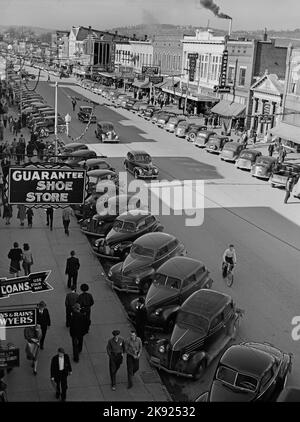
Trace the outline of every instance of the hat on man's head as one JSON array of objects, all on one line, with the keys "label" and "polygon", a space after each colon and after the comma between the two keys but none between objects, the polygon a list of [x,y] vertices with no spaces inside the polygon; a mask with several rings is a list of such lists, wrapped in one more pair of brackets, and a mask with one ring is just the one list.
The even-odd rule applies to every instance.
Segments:
[{"label": "hat on man's head", "polygon": [[113,336],[118,336],[120,333],[120,331],[118,330],[113,330],[112,333]]},{"label": "hat on man's head", "polygon": [[86,292],[89,290],[89,286],[85,283],[83,285],[82,283],[80,287],[81,291]]},{"label": "hat on man's head", "polygon": [[58,353],[61,353],[65,354],[65,350],[61,347],[59,348],[58,349]]}]

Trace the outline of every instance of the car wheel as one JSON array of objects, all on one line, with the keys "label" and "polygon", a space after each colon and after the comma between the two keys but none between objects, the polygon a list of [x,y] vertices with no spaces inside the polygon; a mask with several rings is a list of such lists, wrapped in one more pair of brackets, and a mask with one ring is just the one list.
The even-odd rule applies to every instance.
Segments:
[{"label": "car wheel", "polygon": [[136,170],[134,170],[134,175],[135,179],[138,179],[139,177],[139,172]]},{"label": "car wheel", "polygon": [[140,288],[140,292],[142,295],[146,295],[150,287],[151,283],[149,280],[145,280],[142,284]]},{"label": "car wheel", "polygon": [[175,323],[175,319],[171,317],[171,318],[168,319],[165,323],[163,329],[165,333],[171,333],[173,330]]},{"label": "car wheel", "polygon": [[202,359],[200,363],[198,365],[193,374],[193,378],[195,381],[200,379],[203,375],[207,365],[206,359]]}]

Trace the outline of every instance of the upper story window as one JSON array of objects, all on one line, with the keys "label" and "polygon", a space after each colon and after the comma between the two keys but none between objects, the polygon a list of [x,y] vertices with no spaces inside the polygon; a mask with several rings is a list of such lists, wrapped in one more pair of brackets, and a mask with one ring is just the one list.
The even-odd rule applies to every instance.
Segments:
[{"label": "upper story window", "polygon": [[234,83],[234,76],[235,70],[235,66],[233,66],[229,65],[228,70],[227,77],[228,83]]},{"label": "upper story window", "polygon": [[238,85],[241,86],[245,86],[246,80],[246,68],[242,67],[240,67],[239,76]]}]

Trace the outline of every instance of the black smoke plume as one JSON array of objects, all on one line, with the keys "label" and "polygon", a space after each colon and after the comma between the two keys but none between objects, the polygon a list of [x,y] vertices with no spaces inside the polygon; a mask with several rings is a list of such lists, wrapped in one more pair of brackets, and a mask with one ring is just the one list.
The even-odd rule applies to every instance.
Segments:
[{"label": "black smoke plume", "polygon": [[223,19],[232,19],[230,16],[220,12],[220,7],[213,2],[213,0],[200,0],[200,4],[204,7],[212,11],[214,14],[216,16]]}]

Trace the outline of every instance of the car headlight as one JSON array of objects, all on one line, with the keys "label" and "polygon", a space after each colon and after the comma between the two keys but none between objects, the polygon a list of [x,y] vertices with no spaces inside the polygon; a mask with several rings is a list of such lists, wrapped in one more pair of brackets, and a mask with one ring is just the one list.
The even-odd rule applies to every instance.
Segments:
[{"label": "car headlight", "polygon": [[156,174],[158,173],[158,169],[157,168],[153,168],[153,173]]},{"label": "car headlight", "polygon": [[119,245],[115,245],[117,246],[114,246],[113,250],[114,248],[114,251],[118,251],[119,247]]},{"label": "car headlight", "polygon": [[101,241],[97,240],[94,242],[94,246],[98,248],[100,242]]},{"label": "car headlight", "polygon": [[112,276],[112,272],[111,268],[108,272],[108,277],[111,277]]},{"label": "car headlight", "polygon": [[164,353],[165,351],[165,346],[161,345],[158,350],[159,350],[160,353]]},{"label": "car headlight", "polygon": [[189,357],[189,354],[183,354],[182,357],[183,362],[184,361],[188,361]]},{"label": "car headlight", "polygon": [[140,278],[138,275],[135,279],[135,283],[138,284],[140,283]]},{"label": "car headlight", "polygon": [[155,312],[155,315],[158,316],[162,313],[162,308],[158,308]]}]

